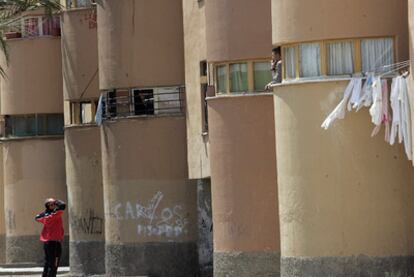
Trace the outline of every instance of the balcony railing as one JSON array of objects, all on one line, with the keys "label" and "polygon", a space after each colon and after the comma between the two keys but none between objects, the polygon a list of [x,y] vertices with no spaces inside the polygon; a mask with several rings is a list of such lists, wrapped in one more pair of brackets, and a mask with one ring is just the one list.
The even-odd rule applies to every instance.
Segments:
[{"label": "balcony railing", "polygon": [[46,36],[60,36],[61,34],[60,20],[59,16],[47,16],[43,15],[41,16],[25,16],[20,18],[14,19],[7,23],[6,22],[7,27],[4,35],[6,39],[23,38],[28,38]]},{"label": "balcony railing", "polygon": [[103,120],[108,120],[118,118],[146,115],[184,114],[185,110],[185,87],[169,87],[167,88],[156,88],[134,89],[121,89],[109,91],[103,93],[98,104],[97,121],[98,123],[100,118]]}]

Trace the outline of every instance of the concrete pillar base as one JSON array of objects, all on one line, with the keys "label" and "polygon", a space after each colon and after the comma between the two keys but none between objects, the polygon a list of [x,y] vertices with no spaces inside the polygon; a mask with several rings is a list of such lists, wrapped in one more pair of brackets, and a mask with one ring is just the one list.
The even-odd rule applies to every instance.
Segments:
[{"label": "concrete pillar base", "polygon": [[185,277],[192,277],[197,276],[198,265],[197,254],[197,246],[195,242],[184,242],[180,243],[172,242],[166,242],[164,243],[125,243],[121,245],[106,245],[106,255],[105,259],[106,265],[106,273],[111,276],[127,276],[136,275],[164,277],[176,276]]},{"label": "concrete pillar base", "polygon": [[5,263],[6,246],[5,235],[3,234],[4,235],[0,235],[0,263],[3,264]]},{"label": "concrete pillar base", "polygon": [[373,276],[377,277],[394,276],[414,276],[414,257],[410,256],[373,257],[362,256],[343,257],[281,257],[281,277],[302,276],[319,276],[342,277],[356,276],[363,277],[369,277]]},{"label": "concrete pillar base", "polygon": [[209,277],[213,276],[213,224],[212,217],[211,194],[211,183],[210,179],[201,179],[197,181],[197,195],[198,217],[198,226],[199,230],[198,241],[198,254],[200,277]]},{"label": "concrete pillar base", "polygon": [[[43,243],[39,240],[39,236],[37,235],[35,236],[18,236],[6,237],[6,264],[23,263],[33,263],[43,267],[44,261],[44,254]],[[68,255],[69,249],[68,237],[66,237],[62,243],[62,258],[60,264],[62,266],[67,266],[69,263]]]},{"label": "concrete pillar base", "polygon": [[219,252],[214,252],[214,276],[233,277],[249,277],[253,276],[258,277],[276,277],[280,276],[280,253],[274,252],[225,252],[227,253]]},{"label": "concrete pillar base", "polygon": [[82,276],[88,276],[92,274],[105,274],[105,245],[104,241],[88,241],[84,242],[76,241],[72,241],[69,243],[70,249],[70,254],[69,258],[70,264],[70,269],[72,274]]}]

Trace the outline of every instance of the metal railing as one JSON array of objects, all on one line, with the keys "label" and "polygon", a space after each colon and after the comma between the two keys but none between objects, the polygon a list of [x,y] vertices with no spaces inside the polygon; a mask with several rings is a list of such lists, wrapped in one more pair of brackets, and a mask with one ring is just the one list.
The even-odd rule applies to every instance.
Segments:
[{"label": "metal railing", "polygon": [[185,87],[175,87],[173,88],[161,88],[141,89],[119,90],[108,91],[103,93],[98,104],[98,108],[102,115],[96,114],[104,120],[136,116],[147,115],[183,114],[185,111]]}]

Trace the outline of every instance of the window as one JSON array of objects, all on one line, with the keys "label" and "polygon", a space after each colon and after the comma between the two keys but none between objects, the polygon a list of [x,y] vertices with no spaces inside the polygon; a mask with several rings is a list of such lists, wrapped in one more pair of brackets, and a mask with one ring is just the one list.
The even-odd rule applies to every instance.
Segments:
[{"label": "window", "polygon": [[134,114],[137,115],[149,115],[154,114],[154,90],[152,89],[135,89],[134,91],[133,89],[134,101]]},{"label": "window", "polygon": [[97,99],[93,99],[95,100],[79,101],[70,102],[70,121],[65,124],[71,125],[90,124],[94,124],[95,122],[95,118],[97,106]]},{"label": "window", "polygon": [[210,64],[214,70],[215,74],[212,79],[211,85],[214,85],[215,91],[214,89],[214,94],[231,93],[263,92],[265,90],[265,86],[272,80],[271,63],[270,59],[265,59],[245,61],[236,63],[216,64]]},{"label": "window", "polygon": [[201,108],[202,116],[202,132],[204,133],[208,132],[208,106],[206,98],[207,98],[209,86],[206,84],[202,84],[201,87],[201,102],[202,110]]},{"label": "window", "polygon": [[140,115],[153,115],[179,113],[182,113],[184,108],[185,91],[185,87],[158,87],[156,88],[147,88],[121,89],[105,92],[102,97],[102,118],[106,119],[126,117]]},{"label": "window", "polygon": [[327,43],[327,49],[328,71],[328,75],[338,75],[351,74],[354,72],[353,49],[353,43],[350,41],[346,42],[337,42]]},{"label": "window", "polygon": [[270,62],[254,62],[254,90],[257,91],[263,91],[265,87],[272,79],[272,75],[270,69]]},{"label": "window", "polygon": [[63,125],[64,123],[63,114],[37,114],[33,115],[9,115],[5,117],[6,123],[6,137],[21,137],[44,136],[59,135],[63,135]]},{"label": "window", "polygon": [[33,37],[38,36],[40,35],[39,24],[39,18],[37,17],[29,17],[23,19],[23,36],[26,37]]},{"label": "window", "polygon": [[313,77],[321,75],[321,54],[320,56],[321,51],[319,43],[306,43],[300,45],[300,77]]},{"label": "window", "polygon": [[226,93],[227,91],[227,66],[225,65],[221,65],[217,67],[217,91],[220,93]]},{"label": "window", "polygon": [[392,38],[381,38],[377,39],[364,39],[361,41],[362,61],[362,72],[383,71],[387,71],[382,67],[385,65],[389,65],[394,63],[394,50],[393,44],[394,42]]},{"label": "window", "polygon": [[292,79],[296,78],[296,47],[286,47],[284,50],[284,54],[283,58],[285,65],[285,73],[286,79]]},{"label": "window", "polygon": [[230,64],[230,92],[244,92],[248,91],[247,67],[247,63],[240,63],[238,64]]},{"label": "window", "polygon": [[347,39],[345,40],[333,40],[308,43],[299,43],[290,45],[282,46],[284,77],[285,80],[300,78],[308,78],[324,76],[335,76],[352,75],[358,73],[365,73],[374,71],[378,72],[385,71],[384,66],[393,64],[395,52],[394,45],[394,38],[390,37],[386,38]]}]

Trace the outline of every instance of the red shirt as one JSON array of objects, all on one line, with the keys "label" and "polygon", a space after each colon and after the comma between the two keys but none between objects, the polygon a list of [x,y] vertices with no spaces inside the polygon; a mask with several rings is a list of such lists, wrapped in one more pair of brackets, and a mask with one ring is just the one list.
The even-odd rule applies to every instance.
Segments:
[{"label": "red shirt", "polygon": [[63,210],[57,210],[49,213],[47,212],[41,214],[36,217],[36,220],[44,225],[41,233],[40,240],[44,242],[51,241],[62,241],[64,238],[64,231],[62,218]]}]

